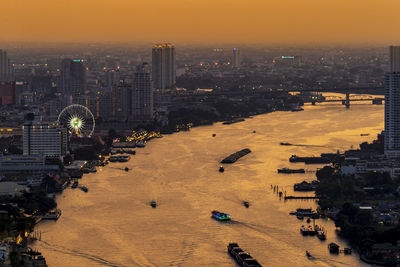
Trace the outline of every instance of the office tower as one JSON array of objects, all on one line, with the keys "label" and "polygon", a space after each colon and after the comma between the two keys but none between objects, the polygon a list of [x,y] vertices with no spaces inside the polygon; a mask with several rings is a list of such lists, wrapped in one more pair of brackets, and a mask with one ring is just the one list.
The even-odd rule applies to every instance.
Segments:
[{"label": "office tower", "polygon": [[154,84],[154,88],[163,92],[167,89],[173,89],[176,83],[176,76],[175,53],[175,49],[172,44],[166,43],[168,44],[155,44],[152,49],[152,77]]},{"label": "office tower", "polygon": [[15,82],[0,82],[0,104],[2,105],[6,105],[15,104],[15,90],[16,86]]},{"label": "office tower", "polygon": [[132,94],[132,118],[135,120],[153,120],[153,87],[151,75],[151,68],[148,63],[142,63],[136,67],[136,71],[134,77],[133,89]]},{"label": "office tower", "polygon": [[35,121],[33,118],[26,120],[23,126],[23,155],[41,155],[49,157],[60,157],[65,155],[67,151],[67,129],[63,127],[57,123],[44,123],[39,121]]},{"label": "office tower", "polygon": [[113,87],[118,86],[118,85],[120,81],[120,75],[119,70],[109,69],[111,70],[106,70],[104,73],[104,80],[105,82],[104,87],[105,91],[110,92],[111,92]]},{"label": "office tower", "polygon": [[390,46],[390,67],[389,71],[385,76],[385,143],[385,155],[390,158],[400,158],[400,46]]},{"label": "office tower", "polygon": [[131,116],[132,112],[132,86],[121,83],[120,85],[113,88],[112,93],[112,114],[111,112],[112,118],[113,118],[119,121],[125,121]]},{"label": "office tower", "polygon": [[13,68],[11,64],[9,58],[8,60],[7,52],[0,49],[0,82],[8,82],[13,81]]},{"label": "office tower", "polygon": [[233,68],[239,68],[240,66],[241,61],[240,56],[240,50],[237,48],[233,48],[233,52],[232,65]]},{"label": "office tower", "polygon": [[63,59],[61,64],[60,73],[60,88],[62,93],[77,96],[84,94],[87,88],[87,79],[86,68],[82,59]]}]

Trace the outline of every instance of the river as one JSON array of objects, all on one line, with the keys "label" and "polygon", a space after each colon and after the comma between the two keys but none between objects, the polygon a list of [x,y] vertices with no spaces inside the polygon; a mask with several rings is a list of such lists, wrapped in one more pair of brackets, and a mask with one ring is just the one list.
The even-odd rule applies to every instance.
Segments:
[{"label": "river", "polygon": [[[322,165],[306,165],[306,174],[277,174],[277,167],[304,167],[302,163],[289,163],[288,159],[292,154],[303,155],[318,155],[323,152],[334,152],[357,147],[362,141],[372,141],[383,127],[383,106],[367,104],[356,104],[347,109],[337,104],[307,105],[302,112],[277,112],[259,115],[237,124],[205,126],[151,140],[144,149],[136,148],[137,154],[127,163],[111,163],[105,167],[100,167],[97,173],[86,174],[80,182],[89,188],[89,192],[85,193],[78,189],[67,189],[57,197],[58,206],[63,214],[57,222],[41,222],[36,229],[42,233],[42,240],[35,243],[34,248],[42,252],[50,267],[77,266],[236,266],[226,251],[226,245],[230,242],[236,242],[264,266],[367,266],[359,260],[358,255],[330,255],[327,248],[327,243],[336,242],[343,248],[349,245],[336,236],[334,222],[326,220],[317,220],[318,224],[323,225],[327,230],[327,241],[321,241],[316,237],[303,237],[299,232],[299,227],[305,223],[287,214],[297,208],[317,208],[315,201],[281,201],[271,189],[271,184],[278,185],[290,195],[303,193],[293,193],[293,183],[315,179],[315,169]],[[224,173],[218,172],[219,161],[229,154],[246,147],[253,151],[232,165],[226,165]],[[210,211],[215,209],[230,213],[233,223],[220,223],[210,218]],[[308,146],[279,146],[280,141]],[[148,205],[153,198],[160,205],[154,209]],[[310,261],[305,255],[306,249],[316,258]],[[241,204],[245,200],[250,202],[250,207],[246,208]],[[126,172],[122,170],[127,165],[132,171]],[[368,132],[370,136],[359,136]]]}]

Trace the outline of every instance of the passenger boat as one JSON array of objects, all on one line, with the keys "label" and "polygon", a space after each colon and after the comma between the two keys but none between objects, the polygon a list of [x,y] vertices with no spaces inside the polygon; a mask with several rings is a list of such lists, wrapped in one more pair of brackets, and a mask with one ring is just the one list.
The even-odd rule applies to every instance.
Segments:
[{"label": "passenger boat", "polygon": [[215,210],[211,212],[211,217],[219,221],[230,221],[231,219],[230,215],[226,213],[223,213]]}]

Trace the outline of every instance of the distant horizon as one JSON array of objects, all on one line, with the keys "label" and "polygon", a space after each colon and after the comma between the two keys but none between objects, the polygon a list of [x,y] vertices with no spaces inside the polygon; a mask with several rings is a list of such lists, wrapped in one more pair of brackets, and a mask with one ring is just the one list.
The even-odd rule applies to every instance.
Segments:
[{"label": "distant horizon", "polygon": [[400,37],[397,33],[400,20],[398,13],[400,9],[400,1],[396,0],[377,1],[373,0],[302,0],[256,0],[248,1],[238,0],[234,1],[224,0],[215,1],[209,0],[154,0],[150,1],[132,0],[63,0],[52,1],[48,0],[20,0],[16,1],[3,1],[2,6],[3,11],[0,26],[0,42],[29,42],[130,43],[151,43],[163,41],[192,44],[218,43],[257,44],[325,44],[400,43]]}]

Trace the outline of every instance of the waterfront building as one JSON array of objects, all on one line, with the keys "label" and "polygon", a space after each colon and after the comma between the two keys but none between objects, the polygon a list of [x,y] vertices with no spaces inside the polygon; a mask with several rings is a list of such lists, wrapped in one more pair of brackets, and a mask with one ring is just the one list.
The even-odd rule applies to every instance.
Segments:
[{"label": "waterfront building", "polygon": [[390,46],[390,65],[389,72],[386,73],[385,78],[385,134],[384,132],[385,140],[385,155],[390,158],[400,158],[400,46]]},{"label": "waterfront building", "polygon": [[137,66],[134,78],[134,82],[132,90],[132,120],[153,120],[153,85],[151,75],[151,66],[147,63],[143,63]]},{"label": "waterfront building", "polygon": [[68,141],[67,130],[66,128],[61,126],[58,122],[48,123],[37,121],[33,119],[27,119],[23,126],[23,155],[29,156],[32,155],[41,155],[49,157],[60,157],[66,155],[67,151],[67,145]]},{"label": "waterfront building", "polygon": [[152,78],[154,82],[154,89],[162,91],[160,92],[165,92],[165,90],[174,88],[176,83],[176,70],[175,49],[173,45],[169,43],[164,44],[155,44],[152,49]]},{"label": "waterfront building", "polygon": [[58,164],[46,164],[46,156],[38,154],[40,155],[9,155],[0,157],[0,174],[4,174],[17,173],[17,174],[24,173],[29,173],[34,174],[41,173],[56,172],[60,169]]},{"label": "waterfront building", "polygon": [[86,68],[84,64],[84,60],[80,59],[63,59],[61,64],[60,73],[60,90],[62,93],[71,95],[78,96],[82,94],[86,91],[87,87],[87,77]]},{"label": "waterfront building", "polygon": [[0,82],[9,82],[14,80],[14,73],[12,64],[11,64],[6,51],[0,49]]},{"label": "waterfront building", "polygon": [[232,67],[236,69],[239,68],[240,68],[241,59],[240,56],[240,50],[237,48],[233,48],[233,54],[232,63]]}]

